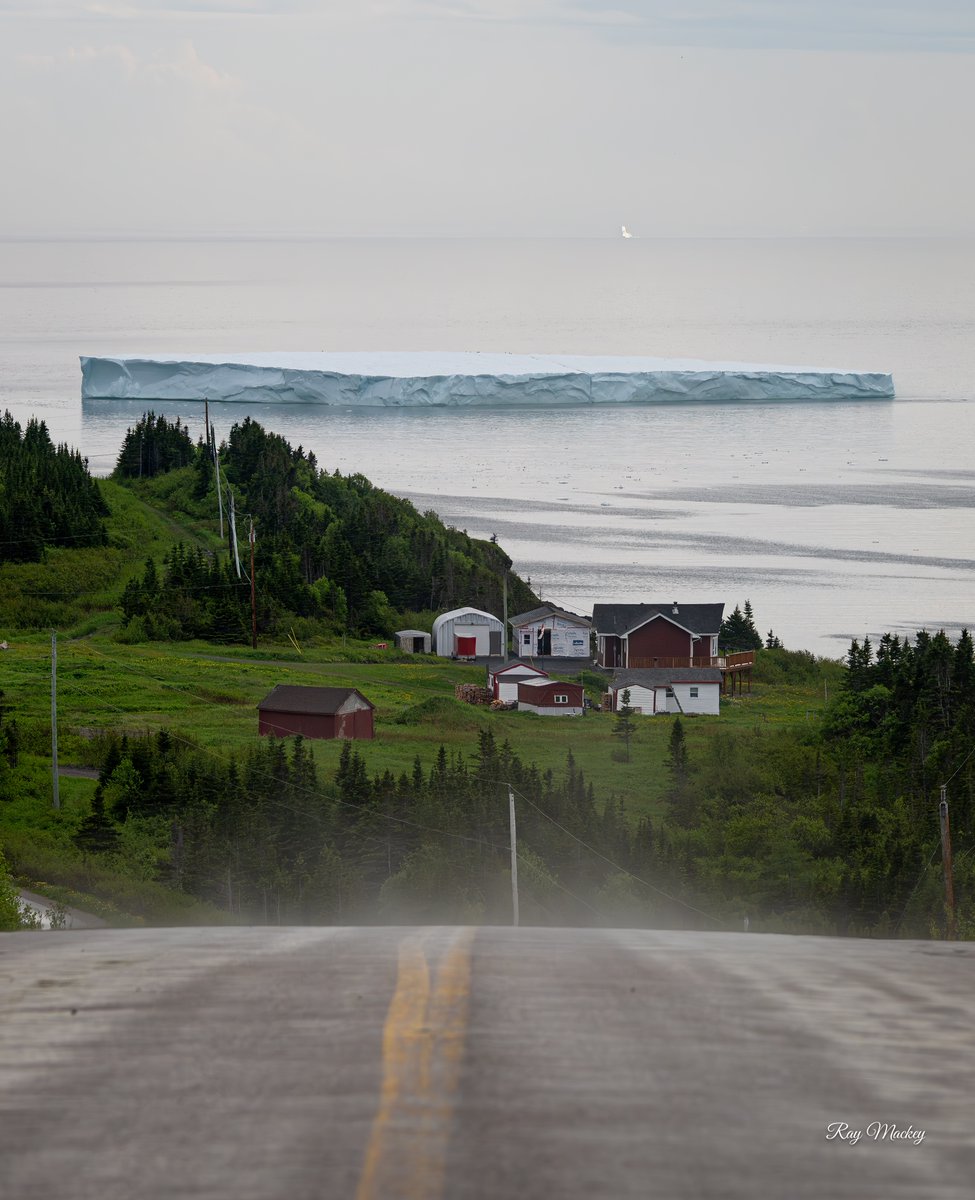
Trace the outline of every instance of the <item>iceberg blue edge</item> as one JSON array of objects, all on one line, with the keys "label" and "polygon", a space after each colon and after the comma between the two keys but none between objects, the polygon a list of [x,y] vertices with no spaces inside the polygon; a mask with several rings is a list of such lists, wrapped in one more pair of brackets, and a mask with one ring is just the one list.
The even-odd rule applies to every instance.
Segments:
[{"label": "iceberg blue edge", "polygon": [[82,399],[306,403],[341,407],[564,406],[692,401],[696,402],[889,399],[895,395],[892,377],[886,373],[642,358],[483,354],[380,353],[262,354],[229,357],[81,357]]}]

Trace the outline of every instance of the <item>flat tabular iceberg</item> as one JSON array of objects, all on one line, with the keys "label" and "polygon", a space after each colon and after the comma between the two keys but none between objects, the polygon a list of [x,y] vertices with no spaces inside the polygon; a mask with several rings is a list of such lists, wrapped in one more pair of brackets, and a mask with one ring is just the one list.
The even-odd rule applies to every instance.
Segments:
[{"label": "flat tabular iceberg", "polygon": [[485,353],[374,352],[369,353],[321,352],[179,357],[81,357],[82,398],[251,402],[300,402],[349,407],[568,405],[676,401],[737,401],[828,400],[890,398],[894,393],[892,377],[885,373],[637,357],[528,355]]}]

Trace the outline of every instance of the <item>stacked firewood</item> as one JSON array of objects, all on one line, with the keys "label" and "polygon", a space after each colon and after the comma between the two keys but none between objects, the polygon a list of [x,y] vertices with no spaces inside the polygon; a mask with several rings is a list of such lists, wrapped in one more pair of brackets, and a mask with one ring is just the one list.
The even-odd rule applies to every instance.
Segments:
[{"label": "stacked firewood", "polygon": [[466,683],[460,683],[455,686],[455,698],[465,703],[476,705],[489,705],[494,697],[491,690],[474,684]]}]

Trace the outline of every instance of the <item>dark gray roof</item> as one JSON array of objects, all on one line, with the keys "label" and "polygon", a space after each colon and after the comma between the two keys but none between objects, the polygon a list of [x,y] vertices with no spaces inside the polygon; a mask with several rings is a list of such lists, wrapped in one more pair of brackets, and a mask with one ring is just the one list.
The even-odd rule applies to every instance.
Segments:
[{"label": "dark gray roof", "polygon": [[595,604],[593,611],[593,625],[598,634],[621,636],[643,625],[650,619],[659,614],[697,635],[718,634],[722,622],[724,603],[702,604],[677,604],[677,613],[672,612],[675,606],[672,602],[661,604]]},{"label": "dark gray roof", "polygon": [[721,683],[722,674],[719,668],[704,668],[680,667],[668,668],[658,667],[639,669],[622,669],[613,672],[611,689],[636,685],[637,686],[651,687],[669,685],[672,681],[696,683]]},{"label": "dark gray roof", "polygon": [[578,614],[572,613],[552,605],[543,605],[535,609],[509,618],[509,624],[515,627],[543,619],[547,616],[558,616],[575,623],[587,626],[591,625],[589,619]]},{"label": "dark gray roof", "polygon": [[357,689],[351,688],[286,685],[278,685],[257,705],[258,709],[296,713],[322,715],[332,715],[338,712],[351,696],[356,696],[371,708],[375,708]]}]

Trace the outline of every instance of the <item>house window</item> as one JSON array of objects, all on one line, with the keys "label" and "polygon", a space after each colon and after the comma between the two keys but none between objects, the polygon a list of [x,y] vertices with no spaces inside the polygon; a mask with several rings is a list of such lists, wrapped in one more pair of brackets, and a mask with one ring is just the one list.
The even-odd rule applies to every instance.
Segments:
[{"label": "house window", "polygon": [[554,704],[568,704],[569,698],[567,694],[558,694],[554,696]]},{"label": "house window", "polygon": [[696,686],[690,686],[690,698],[698,698],[699,694],[699,688]]},{"label": "house window", "polygon": [[530,632],[524,632],[522,636],[524,645],[531,645],[531,636]]},{"label": "house window", "polygon": [[674,692],[672,687],[668,686],[666,689],[666,696],[669,698],[673,698]]}]

